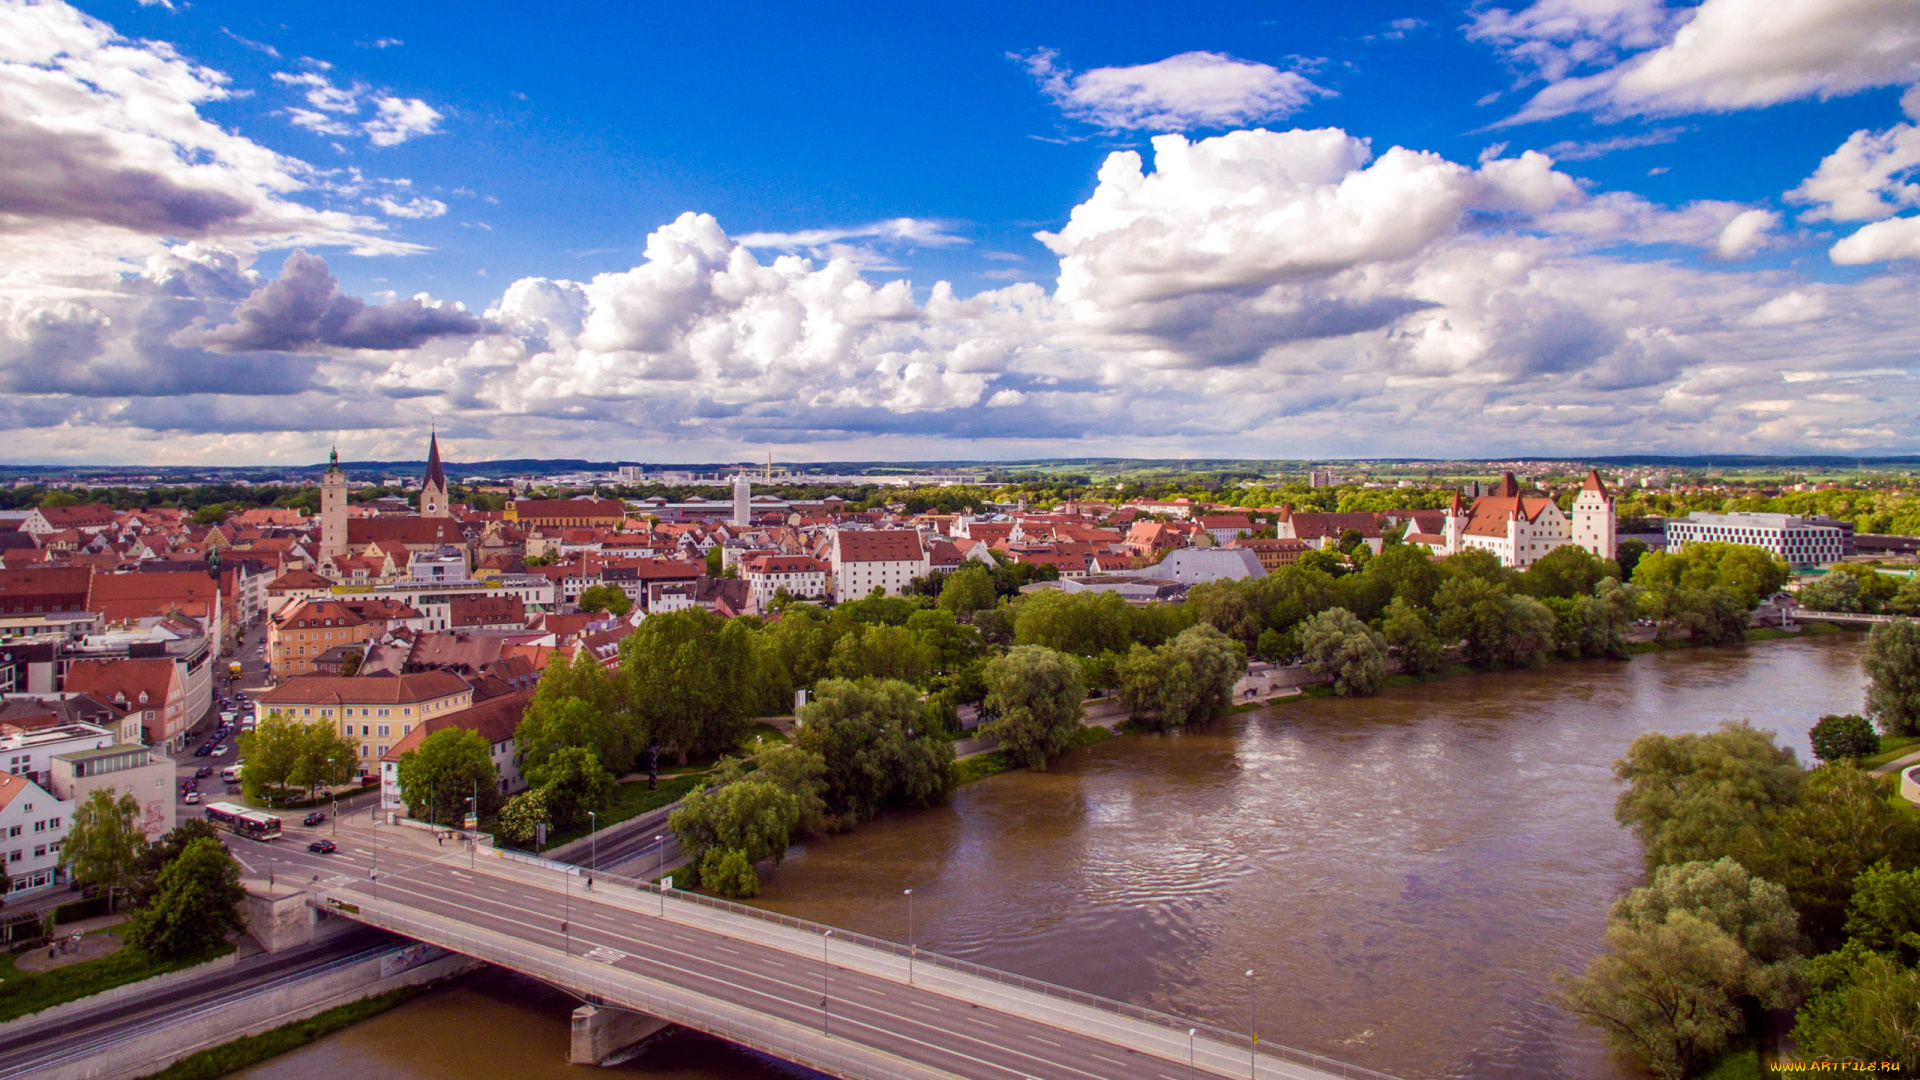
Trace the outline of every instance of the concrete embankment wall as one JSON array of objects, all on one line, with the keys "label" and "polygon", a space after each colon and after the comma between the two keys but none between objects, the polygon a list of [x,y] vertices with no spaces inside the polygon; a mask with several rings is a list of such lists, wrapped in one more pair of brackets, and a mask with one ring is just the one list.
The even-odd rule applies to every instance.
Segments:
[{"label": "concrete embankment wall", "polygon": [[37,1073],[38,1080],[130,1080],[151,1075],[193,1053],[310,1018],[329,1009],[399,988],[442,980],[479,967],[479,962],[457,954],[444,955],[406,968],[399,949],[303,980],[267,987],[241,1000],[224,1002],[186,1014],[163,1026],[142,1028],[123,1039],[54,1064]]}]

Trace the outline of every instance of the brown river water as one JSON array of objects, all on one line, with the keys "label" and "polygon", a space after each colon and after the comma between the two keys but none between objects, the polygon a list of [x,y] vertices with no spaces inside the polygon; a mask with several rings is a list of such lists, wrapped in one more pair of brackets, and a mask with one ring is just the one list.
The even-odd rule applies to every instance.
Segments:
[{"label": "brown river water", "polygon": [[[1071,755],[1043,773],[1009,773],[963,787],[940,809],[891,815],[851,833],[798,847],[762,882],[764,907],[905,941],[912,887],[914,932],[921,947],[1240,1030],[1249,1022],[1248,968],[1256,972],[1252,1009],[1261,1037],[1409,1078],[1623,1078],[1594,1036],[1553,1002],[1555,975],[1579,968],[1596,948],[1609,904],[1641,878],[1637,843],[1613,822],[1613,763],[1638,733],[1709,730],[1724,718],[1749,718],[1807,756],[1806,731],[1820,715],[1861,708],[1863,639],[1853,634],[1462,678],[1389,691],[1372,699],[1289,702],[1172,736],[1126,736]],[[239,1075],[254,1080],[292,1080],[318,1075],[434,1080],[519,1080],[589,1074],[563,1064],[571,999],[514,977],[477,975]],[[696,1036],[658,1047],[618,1070],[671,1080],[766,1080],[812,1074]]]}]

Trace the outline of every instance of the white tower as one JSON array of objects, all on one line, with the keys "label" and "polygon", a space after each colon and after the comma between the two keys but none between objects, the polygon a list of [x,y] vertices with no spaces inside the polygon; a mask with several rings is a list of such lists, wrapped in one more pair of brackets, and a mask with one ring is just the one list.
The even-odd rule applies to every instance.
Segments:
[{"label": "white tower", "polygon": [[1445,553],[1451,555],[1463,551],[1463,539],[1469,516],[1462,503],[1459,493],[1455,492],[1445,519]]},{"label": "white tower", "polygon": [[749,474],[743,470],[733,478],[733,509],[732,524],[739,527],[751,526],[750,502],[751,494],[751,482]]},{"label": "white tower", "polygon": [[321,481],[321,555],[325,558],[345,556],[348,551],[347,479],[338,463],[337,447],[330,453],[330,464]]},{"label": "white tower", "polygon": [[1602,559],[1611,560],[1616,558],[1616,513],[1614,500],[1595,470],[1590,471],[1572,506],[1572,541]]}]

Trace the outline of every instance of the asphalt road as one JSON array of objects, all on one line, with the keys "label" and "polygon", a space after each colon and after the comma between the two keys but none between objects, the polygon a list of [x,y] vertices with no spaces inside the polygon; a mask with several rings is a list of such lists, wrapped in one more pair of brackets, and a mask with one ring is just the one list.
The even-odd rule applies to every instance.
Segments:
[{"label": "asphalt road", "polygon": [[551,890],[450,863],[422,863],[383,872],[377,882],[361,880],[339,888],[406,904],[412,908],[657,979],[774,1017],[811,1027],[957,1075],[986,1080],[1190,1080],[1186,1062],[1175,1063],[1012,1013],[981,1007],[917,987],[832,964],[830,942],[823,957],[810,960],[782,950],[629,911],[580,892],[558,899]]}]

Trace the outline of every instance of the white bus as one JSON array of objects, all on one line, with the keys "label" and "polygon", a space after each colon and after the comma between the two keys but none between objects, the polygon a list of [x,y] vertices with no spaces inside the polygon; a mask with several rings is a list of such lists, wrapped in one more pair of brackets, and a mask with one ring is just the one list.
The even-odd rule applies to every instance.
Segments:
[{"label": "white bus", "polygon": [[225,802],[215,802],[205,806],[205,818],[213,826],[250,839],[268,841],[280,838],[282,834],[281,818],[236,804]]},{"label": "white bus", "polygon": [[237,762],[236,764],[224,768],[221,772],[222,780],[228,783],[238,782],[244,769],[244,762]]}]

